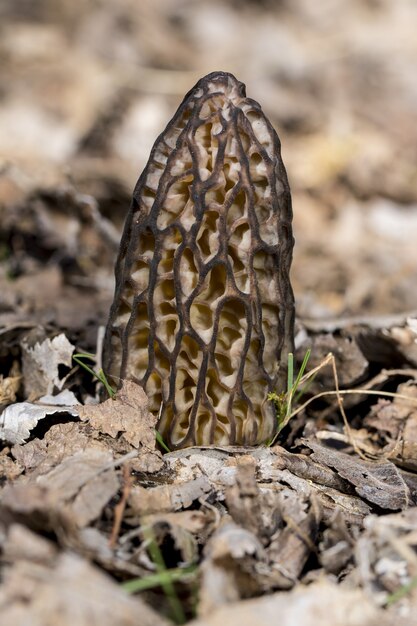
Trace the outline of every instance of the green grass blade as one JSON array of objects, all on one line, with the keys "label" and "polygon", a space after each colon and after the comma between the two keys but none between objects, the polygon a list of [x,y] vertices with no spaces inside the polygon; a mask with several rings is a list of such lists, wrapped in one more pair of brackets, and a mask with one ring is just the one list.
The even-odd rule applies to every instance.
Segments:
[{"label": "green grass blade", "polygon": [[291,413],[292,392],[294,385],[294,357],[293,353],[288,353],[287,388],[287,395],[286,400],[287,404],[286,408],[285,417],[285,421]]},{"label": "green grass blade", "polygon": [[[297,390],[299,386],[301,380],[303,376],[311,354],[311,347],[306,352],[299,372],[294,385],[294,395]],[[302,388],[296,394],[294,398],[294,403],[298,403],[300,399],[307,391],[313,382],[317,374],[314,374]]]},{"label": "green grass blade", "polygon": [[140,578],[136,578],[123,583],[122,586],[128,593],[134,593],[163,586],[167,583],[172,583],[183,580],[183,579],[197,570],[197,566],[196,565],[184,568],[167,569],[163,571]]},{"label": "green grass blade", "polygon": [[272,446],[275,442],[279,434],[291,418],[293,403],[301,397],[307,386],[300,390],[298,394],[296,393],[306,369],[311,353],[311,349],[308,349],[305,354],[299,371],[294,382],[294,357],[293,353],[288,353],[287,370],[287,390],[285,394],[278,394],[274,392],[268,393],[267,399],[274,402],[276,410],[278,423],[277,429],[274,435],[265,445]]},{"label": "green grass blade", "polygon": [[104,386],[110,397],[115,397],[116,392],[111,386],[108,382],[106,376],[101,368],[98,373],[83,361],[86,359],[95,362],[96,358],[94,354],[88,353],[77,353],[72,356],[72,359],[85,370],[91,374],[95,378],[99,380]]},{"label": "green grass blade", "polygon": [[291,391],[293,387],[294,365],[294,357],[293,353],[289,353],[288,355],[287,374],[287,393],[291,393]]},{"label": "green grass blade", "polygon": [[[177,624],[184,624],[186,620],[184,610],[177,594],[172,580],[163,577],[161,580],[161,585],[171,607],[173,617]],[[155,539],[153,531],[150,527],[143,526],[143,531],[144,537],[148,544],[147,548],[150,556],[159,574],[163,574],[168,571],[160,549]]]},{"label": "green grass blade", "polygon": [[171,452],[171,451],[164,441],[163,437],[162,436],[159,432],[159,431],[155,429],[155,436],[157,441],[162,448],[167,452]]},{"label": "green grass blade", "polygon": [[116,394],[116,391],[111,386],[108,382],[103,370],[101,368],[98,373],[98,377],[104,386],[109,396],[109,397],[113,398]]},{"label": "green grass blade", "polygon": [[84,363],[83,359],[88,359],[94,361],[95,361],[94,355],[90,355],[89,353],[77,353],[72,356],[72,359],[85,370],[90,373],[93,377],[98,378],[98,374],[90,367],[85,363]]},{"label": "green grass blade", "polygon": [[402,586],[396,591],[388,596],[386,600],[385,606],[391,606],[406,596],[411,591],[417,586],[417,577],[413,577],[410,581]]},{"label": "green grass blade", "polygon": [[304,356],[303,361],[292,389],[292,394],[294,394],[296,390],[297,390],[300,383],[300,381],[303,376],[311,354],[311,349],[309,348],[306,352]]},{"label": "green grass blade", "polygon": [[96,361],[96,355],[92,353],[84,352],[82,353],[78,353],[74,355],[73,356],[74,360],[76,360],[75,357],[77,357],[81,359],[86,359],[90,360],[94,362]]},{"label": "green grass blade", "polygon": [[294,399],[294,403],[297,404],[302,396],[307,393],[307,392],[313,383],[316,377],[318,372],[317,372],[311,376],[308,380],[303,387],[302,386],[296,395],[295,395]]}]

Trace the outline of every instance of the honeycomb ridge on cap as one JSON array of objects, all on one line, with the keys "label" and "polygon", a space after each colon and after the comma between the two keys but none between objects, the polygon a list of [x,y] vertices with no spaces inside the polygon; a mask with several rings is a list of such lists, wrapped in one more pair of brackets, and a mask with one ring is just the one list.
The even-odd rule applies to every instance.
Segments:
[{"label": "honeycomb ridge on cap", "polygon": [[125,377],[138,382],[149,396],[151,410],[160,416],[158,429],[170,447],[175,448],[191,445],[252,445],[264,442],[273,434],[276,424],[273,405],[267,399],[268,392],[278,389],[285,369],[286,357],[293,343],[294,300],[289,277],[293,246],[291,197],[277,135],[258,103],[246,97],[244,85],[231,74],[216,71],[201,79],[186,96],[172,119],[154,144],[147,164],[135,187],[131,208],[127,217],[116,267],[116,288],[105,336],[103,362],[104,372],[118,386]]}]

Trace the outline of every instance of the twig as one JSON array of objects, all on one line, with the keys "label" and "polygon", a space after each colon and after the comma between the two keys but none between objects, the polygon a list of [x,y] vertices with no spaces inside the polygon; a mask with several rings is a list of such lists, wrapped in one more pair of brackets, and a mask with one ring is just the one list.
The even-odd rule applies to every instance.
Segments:
[{"label": "twig", "polygon": [[123,467],[123,490],[121,499],[114,509],[114,521],[109,543],[109,548],[114,549],[119,535],[124,513],[129,495],[132,487],[132,477],[129,464],[125,464]]}]

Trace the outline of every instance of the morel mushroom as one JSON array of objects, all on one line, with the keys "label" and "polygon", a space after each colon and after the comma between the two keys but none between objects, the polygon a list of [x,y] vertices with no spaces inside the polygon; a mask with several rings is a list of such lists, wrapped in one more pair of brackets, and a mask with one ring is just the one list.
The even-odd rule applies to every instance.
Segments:
[{"label": "morel mushroom", "polygon": [[217,72],[202,78],[187,95],[173,118],[154,144],[148,163],[136,186],[125,227],[116,268],[116,289],[105,336],[103,361],[105,373],[118,385],[126,378],[139,382],[149,396],[151,410],[160,415],[158,429],[171,447],[216,444],[236,444],[251,445],[265,442],[275,430],[276,422],[273,404],[267,400],[267,393],[277,389],[293,339],[294,300],[289,278],[293,247],[291,198],[278,137],[256,101],[246,98],[244,86],[232,74]]}]

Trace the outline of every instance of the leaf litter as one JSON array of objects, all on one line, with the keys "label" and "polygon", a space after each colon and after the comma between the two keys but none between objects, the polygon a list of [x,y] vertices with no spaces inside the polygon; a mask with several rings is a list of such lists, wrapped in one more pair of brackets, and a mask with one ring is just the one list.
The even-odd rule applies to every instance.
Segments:
[{"label": "leaf litter", "polygon": [[[173,608],[179,600],[183,617],[193,615],[198,592],[197,624],[210,624],[228,614],[243,621],[239,611],[259,611],[260,622],[284,604],[288,620],[300,602],[320,613],[322,599],[328,593],[339,599],[332,618],[344,614],[345,623],[371,623],[402,606],[412,607],[412,582],[416,575],[414,515],[417,498],[416,478],[404,460],[407,448],[403,439],[400,454],[394,451],[416,409],[404,398],[416,396],[412,382],[400,384],[400,398],[376,399],[357,430],[352,411],[363,402],[363,394],[356,393],[357,403],[347,408],[352,433],[334,425],[325,430],[325,421],[313,430],[309,421],[318,409],[304,412],[304,424],[290,449],[281,434],[278,445],[254,448],[190,448],[161,455],[155,435],[156,417],[149,413],[147,398],[140,386],[127,380],[115,397],[98,404],[92,395],[87,396],[83,406],[69,388],[32,402],[11,403],[3,412],[3,489],[0,507],[5,574],[3,592],[10,610],[23,611],[13,589],[14,576],[30,577],[37,568],[49,571],[52,579],[71,576],[66,567],[77,572],[76,580],[68,579],[69,587],[79,583],[77,576],[95,577],[125,597],[123,587],[140,590],[126,605],[144,602],[155,620],[173,619]],[[347,608],[353,597],[360,598],[364,620],[360,622]],[[41,595],[55,592],[55,586],[27,581],[29,587]],[[356,454],[349,439],[353,432],[362,450],[374,453],[366,459]],[[34,593],[24,599],[35,617],[40,610]],[[55,366],[49,371],[54,391],[58,391]],[[323,414],[337,415],[337,405],[330,403]],[[409,585],[411,591],[395,601],[395,593]],[[67,419],[56,424],[52,420],[59,409]],[[162,561],[157,565],[151,545],[156,546]],[[104,569],[113,578],[102,578],[98,568]],[[40,559],[36,542],[48,556]],[[16,545],[28,541],[27,549],[17,549]],[[42,370],[43,360],[31,367]]]},{"label": "leaf litter", "polygon": [[[28,20],[16,3],[7,2],[2,22],[2,64],[0,121],[24,131],[10,145],[4,132],[0,141],[0,475],[0,621],[9,624],[166,624],[188,620],[196,625],[239,624],[372,625],[415,624],[417,581],[417,526],[416,315],[415,123],[414,75],[413,26],[416,12],[411,3],[342,3],[346,28],[338,28],[339,9],[304,3],[200,3],[198,10],[187,0],[182,8],[137,8],[137,22],[132,19],[131,3],[122,0],[115,11],[73,3],[58,15],[49,0],[42,1]],[[270,448],[196,448],[164,453],[156,439],[156,421],[139,386],[127,381],[115,398],[98,404],[99,384],[71,359],[75,351],[96,354],[98,329],[105,323],[112,294],[114,257],[138,162],[148,151],[145,135],[156,136],[168,112],[209,61],[201,53],[208,46],[219,67],[229,63],[220,46],[212,47],[213,27],[232,23],[229,36],[237,73],[258,84],[273,121],[282,130],[296,207],[297,249],[293,273],[298,309],[295,363],[299,366],[311,348],[307,372],[320,368],[301,397]],[[278,58],[269,49],[270,33],[286,52]],[[19,106],[24,78],[30,83],[26,107]],[[185,45],[179,44],[178,25],[188,34]],[[320,367],[331,351],[336,365]],[[68,23],[75,34],[68,54]],[[45,77],[59,75],[59,90]],[[240,36],[253,23],[252,38]],[[151,35],[143,39],[143,18]],[[312,47],[310,34],[323,45]],[[106,49],[105,73],[100,51]]]}]

